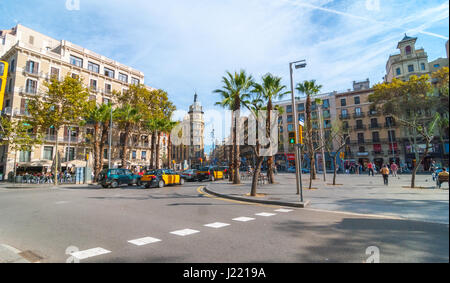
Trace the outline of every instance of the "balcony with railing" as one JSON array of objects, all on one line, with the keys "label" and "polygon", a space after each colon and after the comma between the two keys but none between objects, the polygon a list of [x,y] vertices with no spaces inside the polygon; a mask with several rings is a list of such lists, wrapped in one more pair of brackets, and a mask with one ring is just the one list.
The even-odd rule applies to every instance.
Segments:
[{"label": "balcony with railing", "polygon": [[361,118],[365,117],[365,116],[364,112],[356,112],[354,113],[353,114],[353,118]]},{"label": "balcony with railing", "polygon": [[373,130],[377,129],[381,129],[382,127],[382,125],[380,124],[369,124],[369,129]]},{"label": "balcony with railing", "polygon": [[372,151],[372,155],[376,155],[374,156],[379,155],[383,155],[383,151],[379,150],[381,151]]},{"label": "balcony with railing", "polygon": [[381,115],[382,114],[378,111],[369,111],[368,114],[369,117],[377,117]]},{"label": "balcony with railing", "polygon": [[392,123],[385,122],[384,126],[385,126],[386,129],[395,128],[399,127],[398,126],[396,122],[390,122]]},{"label": "balcony with railing", "polygon": [[364,125],[356,125],[354,128],[355,131],[360,131],[365,130],[368,128]]},{"label": "balcony with railing", "polygon": [[348,114],[340,114],[339,116],[341,120],[348,119],[349,119],[352,117]]}]

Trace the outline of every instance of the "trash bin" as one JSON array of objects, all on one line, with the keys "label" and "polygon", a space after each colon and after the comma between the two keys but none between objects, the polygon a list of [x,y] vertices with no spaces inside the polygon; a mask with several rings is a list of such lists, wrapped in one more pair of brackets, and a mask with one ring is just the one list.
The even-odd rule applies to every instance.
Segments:
[{"label": "trash bin", "polygon": [[23,176],[16,176],[15,180],[17,184],[18,183],[22,183],[23,179]]}]

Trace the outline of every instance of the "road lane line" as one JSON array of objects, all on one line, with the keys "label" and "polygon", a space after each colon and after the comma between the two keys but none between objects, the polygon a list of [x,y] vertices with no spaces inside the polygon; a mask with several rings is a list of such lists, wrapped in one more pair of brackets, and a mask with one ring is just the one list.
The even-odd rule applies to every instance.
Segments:
[{"label": "road lane line", "polygon": [[159,242],[162,240],[155,238],[149,237],[145,237],[143,238],[127,241],[130,243],[139,246],[141,246],[153,243]]},{"label": "road lane line", "polygon": [[276,215],[275,213],[270,213],[262,212],[264,213],[260,213],[254,214],[258,216],[269,217]]},{"label": "road lane line", "polygon": [[255,220],[255,218],[245,217],[239,217],[237,218],[231,219],[235,221],[246,222],[250,221]]},{"label": "road lane line", "polygon": [[208,227],[215,228],[217,228],[215,229],[225,227],[230,225],[230,224],[218,222],[213,223],[204,225],[204,226]]},{"label": "road lane line", "polygon": [[169,233],[180,236],[185,236],[201,232],[196,230],[190,229],[182,229],[184,230],[179,230],[171,232]]},{"label": "road lane line", "polygon": [[80,260],[88,258],[105,254],[111,253],[112,252],[99,247],[91,249],[72,253],[70,255]]},{"label": "road lane line", "polygon": [[278,209],[274,211],[285,213],[291,212],[294,210],[290,209]]}]

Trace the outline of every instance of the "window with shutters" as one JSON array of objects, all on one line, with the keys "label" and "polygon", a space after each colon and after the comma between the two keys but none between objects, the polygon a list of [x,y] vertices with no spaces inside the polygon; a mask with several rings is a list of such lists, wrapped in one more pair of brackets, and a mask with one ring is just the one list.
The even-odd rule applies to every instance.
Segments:
[{"label": "window with shutters", "polygon": [[32,74],[38,74],[39,68],[39,63],[38,63],[34,61],[30,60],[27,63],[26,68],[26,72]]},{"label": "window with shutters", "polygon": [[50,72],[50,76],[53,78],[59,79],[59,69],[54,67],[51,67]]},{"label": "window with shutters", "polygon": [[31,94],[36,94],[37,92],[37,82],[36,80],[28,79],[27,78],[26,85],[26,93]]}]

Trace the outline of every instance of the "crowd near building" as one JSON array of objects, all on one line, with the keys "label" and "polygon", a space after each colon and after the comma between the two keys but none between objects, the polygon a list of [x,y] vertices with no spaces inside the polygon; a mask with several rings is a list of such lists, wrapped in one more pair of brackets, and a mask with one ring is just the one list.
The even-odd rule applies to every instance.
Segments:
[{"label": "crowd near building", "polygon": [[[113,100],[113,91],[123,92],[132,84],[144,84],[144,73],[131,67],[122,64],[65,40],[57,40],[19,24],[10,30],[0,30],[0,60],[10,63],[2,114],[15,118],[28,115],[27,106],[29,99],[37,95],[43,95],[46,90],[43,83],[53,76],[62,79],[66,76],[81,77],[84,83],[90,90],[90,100],[94,100],[99,104],[105,104]],[[17,171],[23,170],[45,172],[51,168],[56,149],[62,158],[62,165],[67,167],[85,163],[86,156],[91,150],[87,143],[87,136],[93,133],[93,128],[88,124],[83,127],[78,126],[66,127],[56,136],[54,129],[50,128],[44,138],[43,144],[34,146],[31,151],[22,151],[17,153]],[[151,136],[137,133],[131,138],[128,162],[125,166],[129,168],[145,166],[149,164],[150,156],[150,144]],[[16,154],[8,145],[2,145],[0,149],[0,173],[4,176],[13,170]],[[112,163],[114,167],[122,166],[120,159],[123,154],[121,145],[124,141],[123,135],[117,127],[113,127],[112,136]],[[161,139],[159,159],[167,158],[167,136],[163,135]],[[106,147],[103,155],[106,166],[109,158],[108,151],[110,147]],[[57,150],[54,146],[57,138],[59,143]]]}]

